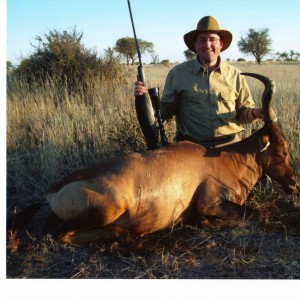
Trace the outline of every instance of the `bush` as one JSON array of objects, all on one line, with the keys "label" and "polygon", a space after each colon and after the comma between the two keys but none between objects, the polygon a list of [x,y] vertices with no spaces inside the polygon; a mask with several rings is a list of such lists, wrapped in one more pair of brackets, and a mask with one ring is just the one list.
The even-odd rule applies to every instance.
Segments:
[{"label": "bush", "polygon": [[169,66],[170,62],[169,60],[162,60],[161,63],[161,65],[165,66]]},{"label": "bush", "polygon": [[75,27],[70,33],[66,31],[60,32],[53,30],[43,36],[36,36],[37,45],[32,47],[36,48],[33,54],[28,58],[23,59],[20,64],[16,69],[13,74],[15,78],[23,78],[30,86],[37,83],[44,84],[50,80],[61,86],[68,86],[69,91],[75,92],[79,90],[87,90],[97,77],[104,81],[108,81],[112,84],[124,81],[123,73],[120,65],[117,60],[110,56],[102,57],[98,57],[96,51],[86,49],[82,43],[83,33],[78,33]]}]

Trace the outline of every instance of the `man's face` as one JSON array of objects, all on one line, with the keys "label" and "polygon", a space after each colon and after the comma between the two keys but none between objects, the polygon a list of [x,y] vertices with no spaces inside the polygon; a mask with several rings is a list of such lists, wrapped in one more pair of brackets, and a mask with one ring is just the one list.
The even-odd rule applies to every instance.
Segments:
[{"label": "man's face", "polygon": [[214,33],[200,33],[197,37],[197,38],[194,45],[196,52],[199,57],[201,62],[206,63],[212,63],[216,62],[223,46],[223,41],[221,40],[219,35]]}]

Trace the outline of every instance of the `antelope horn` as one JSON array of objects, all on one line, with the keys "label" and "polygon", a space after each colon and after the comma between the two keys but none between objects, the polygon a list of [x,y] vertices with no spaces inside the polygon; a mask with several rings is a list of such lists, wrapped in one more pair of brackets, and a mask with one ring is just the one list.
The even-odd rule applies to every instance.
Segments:
[{"label": "antelope horn", "polygon": [[265,88],[265,89],[262,95],[262,106],[264,110],[265,114],[265,118],[264,119],[265,123],[274,123],[278,120],[276,115],[271,105],[272,99],[276,89],[274,81],[262,75],[254,73],[244,73],[243,71],[242,75],[253,77],[259,80],[264,84]]}]

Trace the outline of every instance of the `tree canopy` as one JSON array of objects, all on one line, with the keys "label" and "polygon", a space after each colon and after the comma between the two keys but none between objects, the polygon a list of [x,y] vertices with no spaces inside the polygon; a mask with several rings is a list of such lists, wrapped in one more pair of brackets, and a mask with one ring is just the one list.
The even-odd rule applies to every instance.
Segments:
[{"label": "tree canopy", "polygon": [[[129,65],[131,59],[131,62],[132,66],[135,62],[137,58],[137,53],[136,46],[134,38],[128,37],[117,39],[114,49],[126,59],[127,66],[128,65]],[[146,53],[147,51],[149,54],[153,54],[154,50],[154,46],[152,42],[150,42],[140,39],[138,39],[140,50],[141,55]]]},{"label": "tree canopy", "polygon": [[295,50],[291,50],[288,52],[276,52],[274,55],[277,60],[292,61],[297,61],[300,57],[300,53],[298,52],[293,51]]},{"label": "tree canopy", "polygon": [[247,54],[252,54],[255,58],[258,64],[260,64],[263,57],[269,53],[270,54],[272,41],[269,36],[269,28],[265,28],[257,31],[253,29],[249,29],[249,30],[245,37],[241,37],[241,38],[238,42],[238,47],[241,52]]},{"label": "tree canopy", "polygon": [[195,58],[196,56],[196,54],[192,51],[189,49],[188,49],[184,51],[184,54],[186,58],[186,60],[190,60]]}]

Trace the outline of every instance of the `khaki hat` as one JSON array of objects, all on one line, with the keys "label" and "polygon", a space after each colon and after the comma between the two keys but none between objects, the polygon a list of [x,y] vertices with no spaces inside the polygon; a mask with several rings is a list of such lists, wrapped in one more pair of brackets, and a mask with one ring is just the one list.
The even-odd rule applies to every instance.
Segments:
[{"label": "khaki hat", "polygon": [[232,35],[230,31],[220,29],[217,21],[214,17],[210,16],[205,16],[198,22],[196,30],[191,31],[184,35],[184,39],[185,43],[190,50],[196,53],[196,51],[194,45],[196,39],[199,33],[203,32],[204,33],[214,33],[219,34],[223,42],[223,46],[221,51],[223,51],[227,49],[230,45],[232,40]]}]

